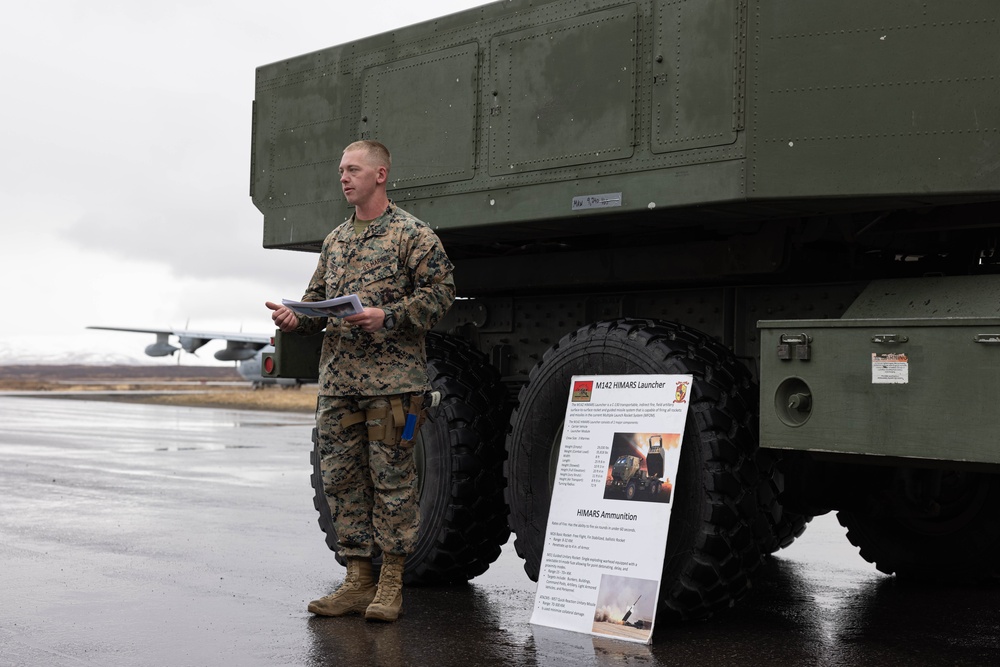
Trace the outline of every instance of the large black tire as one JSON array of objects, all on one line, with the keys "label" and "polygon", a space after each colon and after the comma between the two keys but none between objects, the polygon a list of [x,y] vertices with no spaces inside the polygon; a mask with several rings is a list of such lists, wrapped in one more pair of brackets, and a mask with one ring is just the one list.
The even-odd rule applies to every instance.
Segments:
[{"label": "large black tire", "polygon": [[760,543],[761,551],[765,554],[771,554],[792,544],[796,538],[802,535],[813,516],[790,511],[783,507],[779,498],[784,489],[784,475],[780,468],[781,454],[773,450],[759,449],[757,456],[757,463],[760,480],[757,491],[760,511],[768,527],[767,531],[762,533]]},{"label": "large black tire", "polygon": [[756,502],[756,390],[749,373],[728,350],[708,336],[673,323],[644,320],[623,319],[592,324],[562,338],[531,371],[528,384],[522,388],[508,438],[507,493],[516,552],[525,560],[524,569],[534,581],[538,577],[560,434],[572,375],[653,374],[691,374],[694,378],[674,494],[661,590],[661,617],[671,620],[703,618],[743,597],[749,588],[749,575],[762,561],[756,531],[763,530]]},{"label": "large black tire", "polygon": [[937,500],[940,510],[936,516],[906,516],[904,501],[897,498],[889,507],[895,506],[897,515],[879,516],[853,511],[838,511],[838,520],[846,528],[849,541],[859,548],[860,555],[886,574],[895,574],[902,579],[933,582],[969,583],[1000,579],[1000,494],[1000,476],[952,470],[944,475]]},{"label": "large black tire", "polygon": [[[416,549],[407,557],[403,581],[408,584],[443,584],[464,582],[486,571],[499,555],[510,534],[503,494],[504,432],[509,411],[506,391],[484,356],[459,339],[431,332],[427,337],[428,373],[432,389],[442,393],[440,406],[430,410],[415,442],[418,472],[421,525]],[[326,534],[326,544],[335,552],[337,539],[322,485],[314,433],[312,486],[314,490],[314,505],[319,513],[319,525]]]}]

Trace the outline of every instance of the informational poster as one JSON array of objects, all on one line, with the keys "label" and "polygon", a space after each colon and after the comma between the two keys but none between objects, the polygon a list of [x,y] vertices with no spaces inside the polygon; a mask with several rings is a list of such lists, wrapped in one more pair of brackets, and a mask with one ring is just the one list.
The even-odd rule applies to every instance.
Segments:
[{"label": "informational poster", "polygon": [[531,622],[535,624],[643,643],[651,641],[691,382],[690,375],[625,375],[617,376],[574,376],[568,401],[533,612]]}]

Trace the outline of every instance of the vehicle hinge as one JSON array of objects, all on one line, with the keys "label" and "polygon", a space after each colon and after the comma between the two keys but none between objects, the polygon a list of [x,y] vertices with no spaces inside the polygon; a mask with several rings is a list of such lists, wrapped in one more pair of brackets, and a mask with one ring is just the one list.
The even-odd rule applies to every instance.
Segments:
[{"label": "vehicle hinge", "polygon": [[734,55],[734,109],[733,128],[737,131],[745,130],[745,107],[746,85],[745,77],[747,52],[748,9],[746,0],[740,0],[738,4],[735,30],[736,40]]},{"label": "vehicle hinge", "polygon": [[871,342],[877,344],[907,343],[909,339],[906,335],[886,333],[888,334],[876,334],[871,337]]},{"label": "vehicle hinge", "polygon": [[254,179],[256,167],[256,141],[257,113],[256,102],[255,99],[252,103],[251,136],[250,167],[250,176],[249,193],[251,198],[253,198],[255,189],[254,184]]}]

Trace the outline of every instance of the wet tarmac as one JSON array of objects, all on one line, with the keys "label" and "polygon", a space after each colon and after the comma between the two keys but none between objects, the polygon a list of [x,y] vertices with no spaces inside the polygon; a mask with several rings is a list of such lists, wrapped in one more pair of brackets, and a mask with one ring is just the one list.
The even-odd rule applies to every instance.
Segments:
[{"label": "wet tarmac", "polygon": [[343,577],[317,526],[309,480],[309,415],[0,396],[0,665],[203,666],[357,666],[717,665],[1000,665],[1000,593],[999,589],[907,587],[881,574],[858,556],[833,516],[817,517],[800,540],[766,563],[748,600],[705,622],[659,627],[652,647],[536,627],[529,624],[534,590],[510,544],[486,574],[461,587],[406,588],[405,615],[396,624],[370,624],[360,618],[316,619],[306,612],[307,601],[332,589]]}]

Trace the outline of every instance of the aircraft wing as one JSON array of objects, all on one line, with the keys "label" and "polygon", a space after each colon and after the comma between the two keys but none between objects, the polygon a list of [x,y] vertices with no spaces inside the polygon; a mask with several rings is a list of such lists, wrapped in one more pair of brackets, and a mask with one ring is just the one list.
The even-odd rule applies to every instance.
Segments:
[{"label": "aircraft wing", "polygon": [[[215,353],[215,358],[222,361],[241,361],[253,358],[261,349],[271,345],[271,336],[266,334],[256,334],[237,332],[215,332],[198,330],[166,328],[162,329],[95,326],[87,326],[88,329],[117,331],[152,334],[156,336],[156,341],[146,347],[145,353],[150,356],[168,356],[181,349],[187,352],[193,353],[202,346],[213,340],[224,340],[227,344],[226,348]],[[179,346],[170,343],[170,336],[177,336]]]}]

